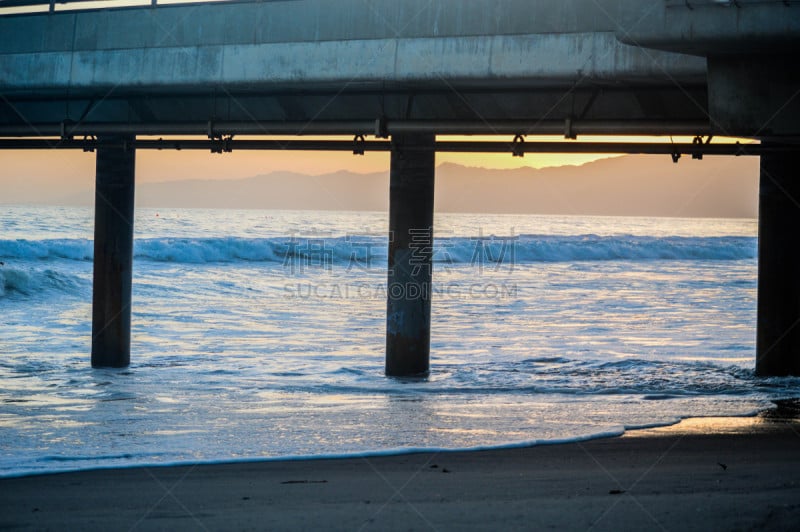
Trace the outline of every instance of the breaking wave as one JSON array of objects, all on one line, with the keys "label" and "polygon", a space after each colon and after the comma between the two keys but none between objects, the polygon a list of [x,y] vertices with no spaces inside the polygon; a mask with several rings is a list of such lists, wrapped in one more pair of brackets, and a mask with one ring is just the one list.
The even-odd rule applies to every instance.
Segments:
[{"label": "breaking wave", "polygon": [[69,291],[78,289],[81,282],[78,278],[50,269],[43,270],[14,268],[0,265],[0,298],[15,295],[27,296],[45,290],[51,289],[59,291]]},{"label": "breaking wave", "polygon": [[[455,264],[563,262],[587,261],[708,260],[750,260],[757,256],[757,239],[752,237],[689,237],[605,236],[589,235],[565,236],[521,235],[512,237],[460,237],[436,238],[434,248],[434,261]],[[325,265],[348,265],[354,262],[367,266],[384,266],[387,258],[387,239],[373,236],[348,236],[344,237],[310,238],[281,237],[275,238],[168,238],[136,239],[134,246],[135,259],[160,262],[193,263],[265,262],[285,263],[289,259],[297,257]],[[0,240],[0,260],[58,260],[92,261],[93,253],[92,240],[78,239],[21,240]]]}]

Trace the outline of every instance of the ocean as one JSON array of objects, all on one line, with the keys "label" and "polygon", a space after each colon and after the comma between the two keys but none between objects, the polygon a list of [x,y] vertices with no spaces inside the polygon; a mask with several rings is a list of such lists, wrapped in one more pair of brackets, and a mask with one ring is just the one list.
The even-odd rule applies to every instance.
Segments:
[{"label": "ocean", "polygon": [[131,367],[120,370],[90,368],[93,209],[6,205],[0,212],[0,377],[0,477],[103,467],[356,455],[546,444],[620,434],[629,429],[671,424],[690,416],[750,415],[779,399],[796,396],[800,379],[754,377],[758,226],[754,220],[737,220],[462,214],[436,214],[430,376],[422,381],[384,377],[387,213],[235,210],[138,209],[135,222]]}]

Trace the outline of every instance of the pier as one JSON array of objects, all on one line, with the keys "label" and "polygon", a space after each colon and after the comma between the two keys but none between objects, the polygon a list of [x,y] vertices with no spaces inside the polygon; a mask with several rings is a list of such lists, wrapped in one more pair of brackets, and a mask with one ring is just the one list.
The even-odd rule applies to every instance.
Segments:
[{"label": "pier", "polygon": [[[94,367],[124,367],[130,363],[130,339],[135,153],[142,149],[200,149],[222,154],[235,150],[289,149],[391,152],[390,220],[385,373],[391,376],[420,376],[429,373],[435,156],[437,152],[507,153],[509,157],[539,152],[664,154],[663,164],[680,163],[681,156],[761,156],[758,311],[755,370],[759,376],[800,375],[800,257],[792,242],[800,223],[800,7],[800,0],[670,0],[643,2],[636,0],[505,0],[437,0],[239,1],[159,5],[157,0],[93,9],[90,2],[0,0],[0,149],[80,149],[97,153],[91,362]],[[582,142],[585,135],[689,136],[692,143]],[[439,141],[437,135],[491,135],[498,140]],[[570,141],[542,143],[526,141],[526,135],[557,135]],[[721,136],[754,139],[761,143],[719,144],[712,140]]]}]

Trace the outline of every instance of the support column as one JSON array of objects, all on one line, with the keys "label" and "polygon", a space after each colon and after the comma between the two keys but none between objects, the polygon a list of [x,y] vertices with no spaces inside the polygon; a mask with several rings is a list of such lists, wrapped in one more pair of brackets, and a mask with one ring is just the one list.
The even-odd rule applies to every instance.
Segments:
[{"label": "support column", "polygon": [[423,376],[429,373],[433,239],[434,182],[435,170],[435,136],[430,134],[393,135],[391,152],[388,281],[386,352],[386,376]]},{"label": "support column", "polygon": [[800,150],[793,153],[769,154],[761,156],[759,219],[758,310],[757,325],[757,346],[756,375],[763,376],[800,375],[800,246],[797,239],[800,234]]},{"label": "support column", "polygon": [[134,141],[134,136],[101,137],[96,157],[96,176],[94,254],[92,345],[91,362],[93,367],[127,367],[130,361],[131,293],[132,280],[135,150],[123,145]]}]

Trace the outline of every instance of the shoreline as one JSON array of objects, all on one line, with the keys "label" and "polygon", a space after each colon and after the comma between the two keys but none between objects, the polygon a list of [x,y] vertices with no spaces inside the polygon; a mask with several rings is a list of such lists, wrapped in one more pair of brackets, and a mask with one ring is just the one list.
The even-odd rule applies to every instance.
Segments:
[{"label": "shoreline", "polygon": [[358,458],[240,462],[219,464],[101,469],[0,479],[0,528],[38,529],[233,530],[251,529],[424,530],[535,529],[551,527],[580,530],[659,529],[791,529],[800,519],[800,410],[795,399],[752,417],[689,418],[671,426],[628,431],[624,435],[576,442],[479,451],[422,452]]},{"label": "shoreline", "polygon": [[[243,464],[256,464],[278,462],[293,462],[367,459],[422,454],[472,453],[521,449],[534,447],[567,445],[605,439],[638,436],[644,437],[675,430],[707,433],[716,430],[717,423],[729,431],[737,427],[745,429],[751,426],[755,418],[761,418],[767,412],[775,411],[776,407],[748,414],[721,416],[703,416],[682,418],[674,422],[630,428],[622,427],[615,431],[609,431],[563,439],[518,441],[501,444],[459,448],[404,447],[362,451],[345,452],[340,454],[287,455],[235,458],[167,461],[163,462],[134,462],[123,464],[96,465],[52,470],[31,471],[16,473],[0,474],[0,480],[96,471],[118,470],[148,468],[196,467]],[[67,462],[94,459],[91,457],[59,457],[54,461]],[[127,459],[131,457],[125,453],[111,456],[98,456],[96,460],[111,459]],[[800,408],[800,399],[790,399],[799,403],[792,408]],[[780,414],[781,419],[787,418],[785,414]]]}]

